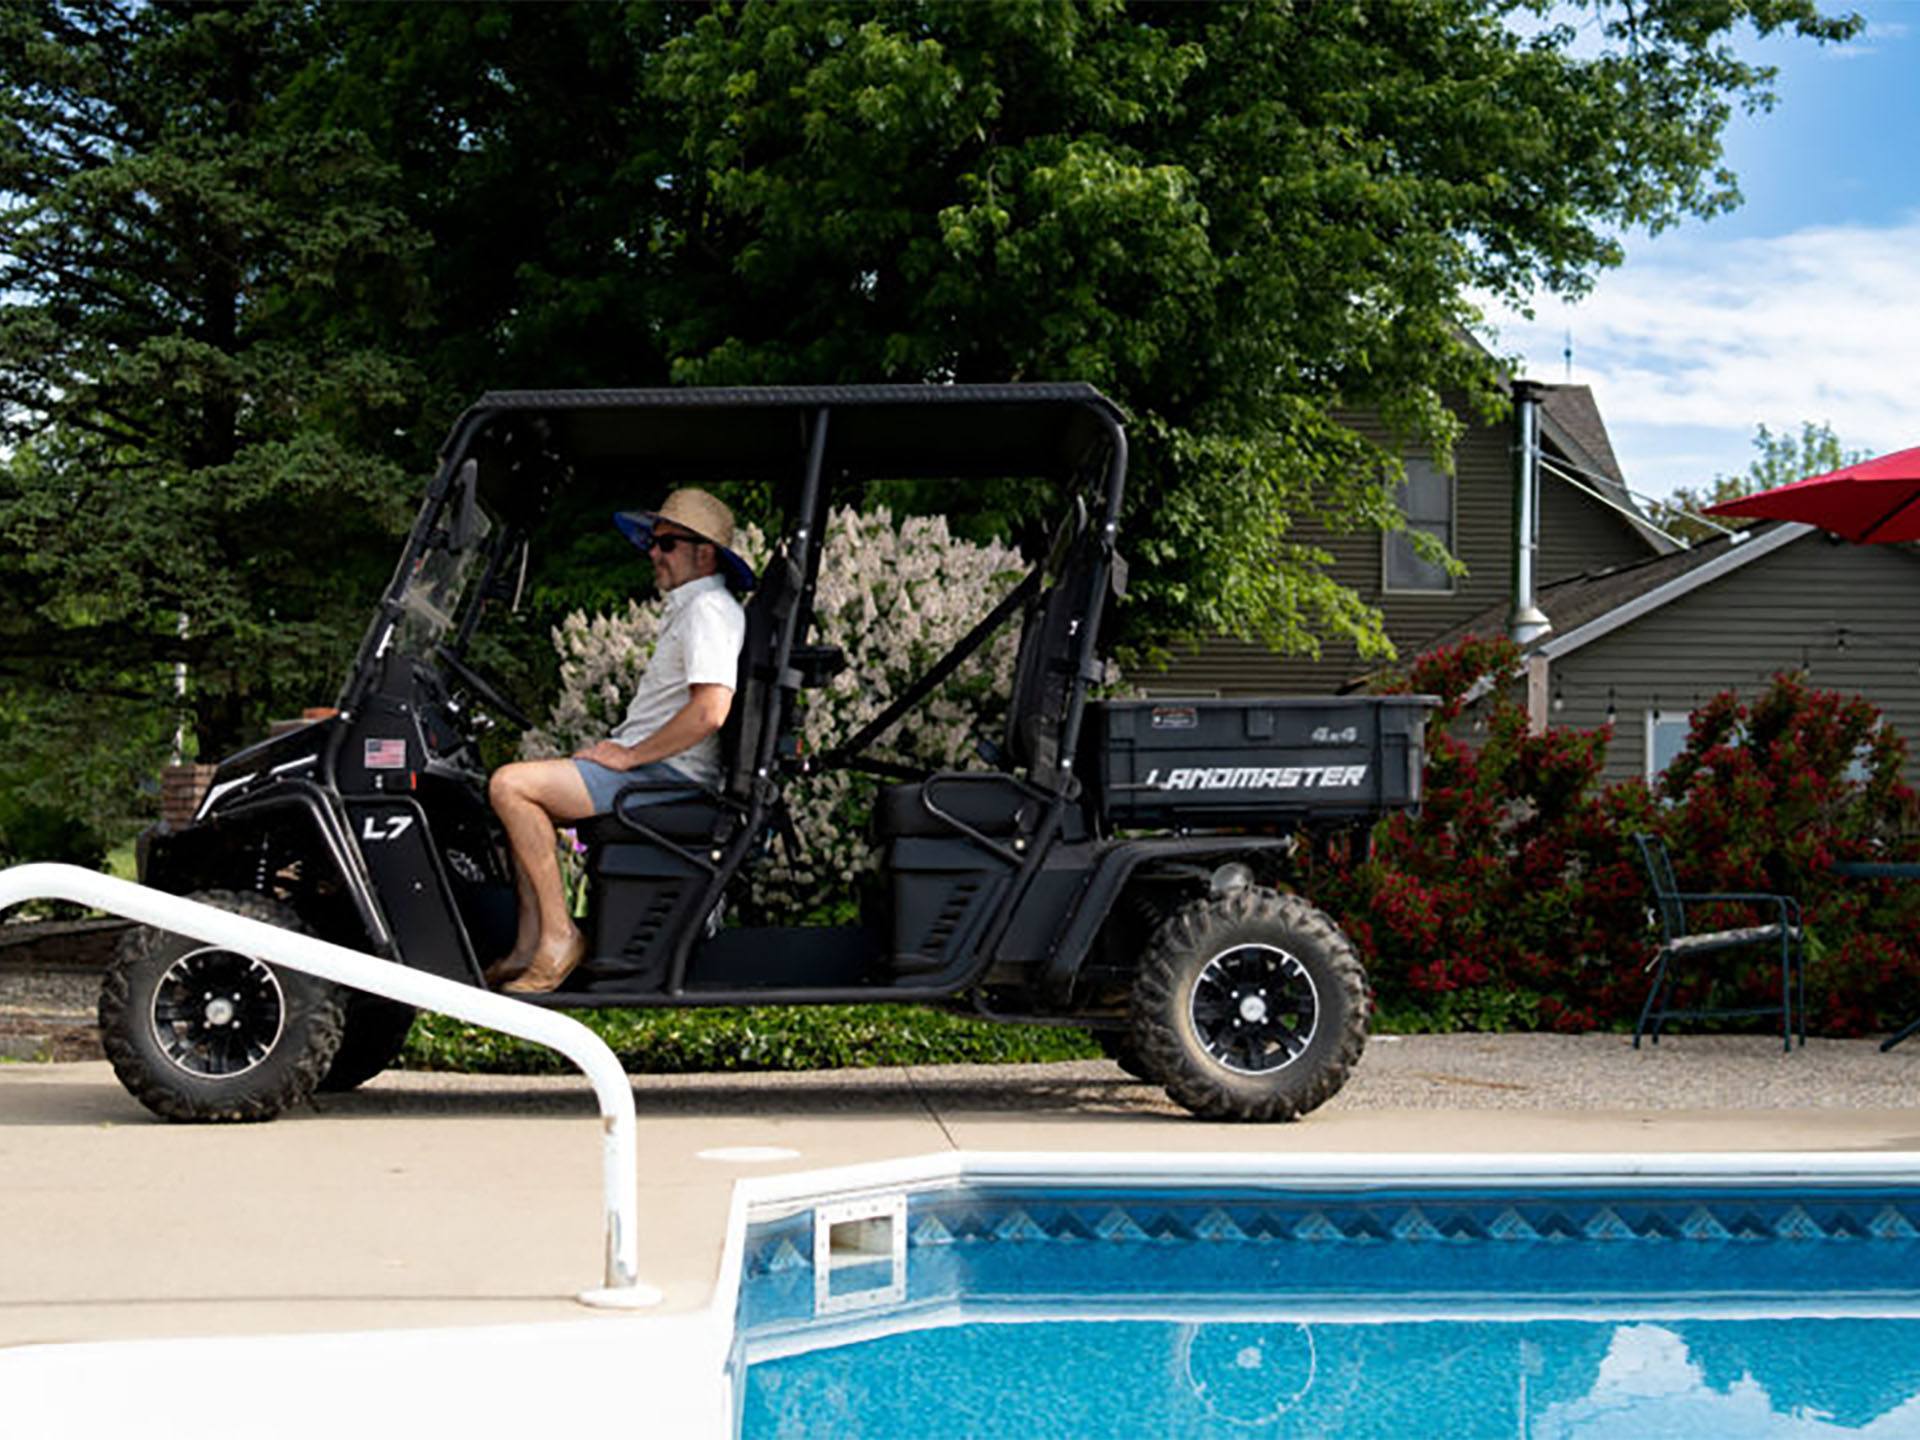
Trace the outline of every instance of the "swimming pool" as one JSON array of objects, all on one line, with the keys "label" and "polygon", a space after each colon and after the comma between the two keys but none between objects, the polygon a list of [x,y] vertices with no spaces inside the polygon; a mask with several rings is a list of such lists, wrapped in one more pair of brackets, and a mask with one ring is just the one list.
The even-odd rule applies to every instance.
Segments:
[{"label": "swimming pool", "polygon": [[847,1184],[815,1204],[773,1199],[751,1210],[739,1247],[734,1369],[739,1435],[1016,1436],[1130,1435],[1562,1437],[1920,1435],[1920,1175],[1855,1157],[1553,1157],[1429,1166],[1423,1175],[1334,1156],[1237,1175],[1176,1163],[1124,1186],[1095,1177],[1130,1173],[1114,1163],[989,1165],[895,1186]]}]

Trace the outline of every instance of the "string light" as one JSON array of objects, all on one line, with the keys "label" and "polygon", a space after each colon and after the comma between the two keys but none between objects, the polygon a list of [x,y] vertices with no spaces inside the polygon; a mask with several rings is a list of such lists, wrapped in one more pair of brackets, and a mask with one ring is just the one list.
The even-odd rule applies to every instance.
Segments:
[{"label": "string light", "polygon": [[[1813,653],[1844,657],[1872,651],[1860,658],[1891,664],[1914,665],[1913,673],[1920,676],[1920,658],[1915,657],[1911,635],[1880,634],[1853,626],[1822,622],[1817,629],[1798,638],[1780,637],[1775,654],[1800,647],[1798,675],[1805,681],[1813,680]],[[1583,681],[1576,671],[1570,679],[1560,666],[1554,666],[1547,709],[1562,725],[1571,699],[1582,702],[1579,714],[1592,715],[1586,707],[1605,692],[1604,723],[1611,727],[1619,724],[1619,686]],[[1724,684],[1715,684],[1712,694],[1728,689],[1747,696],[1757,687],[1765,688],[1781,670],[1793,670],[1792,661],[1783,659],[1745,677],[1730,675]],[[1663,714],[1661,696],[1629,686],[1627,699],[1634,704],[1648,703],[1651,713]],[[1691,712],[1697,712],[1703,703],[1701,689],[1691,689]],[[1478,718],[1474,728],[1483,733],[1487,728],[1483,718]],[[1839,683],[1839,676],[1832,676],[1828,683]]]}]

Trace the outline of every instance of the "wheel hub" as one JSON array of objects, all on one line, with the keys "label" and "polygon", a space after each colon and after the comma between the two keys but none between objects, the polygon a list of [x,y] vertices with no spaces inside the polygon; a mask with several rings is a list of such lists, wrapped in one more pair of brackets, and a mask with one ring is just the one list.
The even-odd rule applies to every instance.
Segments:
[{"label": "wheel hub", "polygon": [[280,1039],[286,1021],[286,999],[275,971],[259,960],[210,945],[183,954],[168,967],[155,988],[149,1017],[154,1039],[167,1059],[185,1073],[204,1079],[226,1079],[245,1074],[265,1061]]},{"label": "wheel hub", "polygon": [[1306,967],[1290,952],[1278,946],[1262,943],[1234,946],[1215,955],[1202,968],[1191,991],[1189,1008],[1195,1036],[1212,1059],[1227,1069],[1241,1074],[1268,1074],[1290,1065],[1306,1051],[1318,1029],[1320,1010],[1318,991]]}]

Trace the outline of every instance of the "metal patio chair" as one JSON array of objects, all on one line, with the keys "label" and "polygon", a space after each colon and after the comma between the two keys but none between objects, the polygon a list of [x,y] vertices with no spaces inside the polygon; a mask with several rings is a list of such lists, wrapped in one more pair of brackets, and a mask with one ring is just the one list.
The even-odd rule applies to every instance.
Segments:
[{"label": "metal patio chair", "polygon": [[[1805,1044],[1804,969],[1804,931],[1799,903],[1794,898],[1778,894],[1685,892],[1679,889],[1665,843],[1655,835],[1634,835],[1646,867],[1653,901],[1652,915],[1662,931],[1660,947],[1645,967],[1654,975],[1634,1031],[1634,1046],[1638,1049],[1643,1032],[1657,1044],[1662,1027],[1668,1019],[1781,1014],[1784,1050],[1792,1050],[1796,1009],[1799,1017],[1799,1041]],[[1776,946],[1781,964],[1780,1004],[1741,1008],[1672,1008],[1665,1004],[1675,962],[1717,951],[1759,945]],[[1690,928],[1687,906],[1738,902],[1774,914],[1770,922],[1731,929],[1698,932]]]}]

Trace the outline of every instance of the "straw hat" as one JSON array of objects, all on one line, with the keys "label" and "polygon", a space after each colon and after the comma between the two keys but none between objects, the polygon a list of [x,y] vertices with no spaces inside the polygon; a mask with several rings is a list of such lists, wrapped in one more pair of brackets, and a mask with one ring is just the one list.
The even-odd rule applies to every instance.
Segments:
[{"label": "straw hat", "polygon": [[744,559],[731,549],[735,527],[732,512],[723,502],[700,488],[686,487],[672,491],[657,511],[628,511],[615,514],[615,525],[644,553],[651,551],[654,529],[659,521],[668,520],[715,546],[721,573],[725,575],[731,588],[744,591],[752,588],[756,578]]}]

